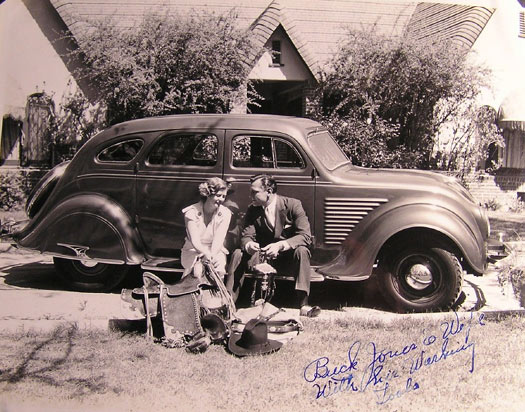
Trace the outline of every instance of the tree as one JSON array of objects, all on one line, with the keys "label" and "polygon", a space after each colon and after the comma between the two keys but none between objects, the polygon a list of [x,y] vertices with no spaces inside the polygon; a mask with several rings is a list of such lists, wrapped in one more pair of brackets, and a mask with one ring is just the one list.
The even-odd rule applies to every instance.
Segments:
[{"label": "tree", "polygon": [[77,75],[89,80],[98,92],[98,99],[107,108],[107,120],[109,125],[126,120],[150,116],[185,113],[229,112],[236,101],[245,97],[247,80],[250,68],[246,63],[252,49],[251,33],[235,28],[235,14],[220,15],[203,14],[184,17],[171,14],[161,16],[154,14],[146,15],[136,27],[125,29],[117,25],[111,19],[87,22],[82,35],[78,36],[79,49],[72,53],[72,57],[81,59],[84,64]]},{"label": "tree", "polygon": [[433,157],[436,152],[436,137],[443,126],[459,117],[472,116],[473,112],[464,108],[470,107],[487,83],[489,73],[485,69],[470,62],[464,51],[445,42],[431,44],[404,37],[392,38],[379,35],[371,31],[350,31],[336,54],[323,72],[315,96],[315,106],[312,116],[329,126],[341,145],[356,164],[372,166],[427,168],[438,163]]}]

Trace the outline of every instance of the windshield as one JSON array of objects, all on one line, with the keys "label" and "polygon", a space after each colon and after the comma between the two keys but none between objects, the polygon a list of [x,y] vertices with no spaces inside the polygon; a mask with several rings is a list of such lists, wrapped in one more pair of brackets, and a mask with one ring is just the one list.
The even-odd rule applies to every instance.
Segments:
[{"label": "windshield", "polygon": [[340,147],[335,141],[328,131],[311,133],[308,137],[308,142],[310,146],[319,158],[319,159],[326,168],[331,171],[349,162],[349,160]]}]

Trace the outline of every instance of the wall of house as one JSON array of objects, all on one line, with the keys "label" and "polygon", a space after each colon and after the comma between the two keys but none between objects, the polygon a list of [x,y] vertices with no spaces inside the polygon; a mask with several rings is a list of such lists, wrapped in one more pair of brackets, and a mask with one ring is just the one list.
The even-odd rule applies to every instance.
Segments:
[{"label": "wall of house", "polygon": [[505,140],[505,149],[503,152],[502,162],[502,166],[508,168],[525,168],[525,132],[518,130],[512,130],[506,128],[503,132]]},{"label": "wall of house", "polygon": [[272,65],[272,56],[269,51],[265,51],[249,75],[249,79],[301,81],[309,80],[313,78],[308,68],[287,35],[280,26],[270,37],[265,46],[267,49],[271,49],[272,41],[277,40],[281,41],[281,66]]},{"label": "wall of house", "polygon": [[[71,79],[70,72],[37,23],[26,5],[40,7],[48,0],[30,1],[10,0],[0,4],[0,69],[0,116],[9,114],[18,119],[24,119],[27,96],[40,90],[54,95],[55,103],[58,104],[64,93],[70,88],[76,87],[76,83],[68,84]],[[56,27],[55,22],[46,22],[45,19],[53,17],[40,12],[41,23],[50,27]]]},{"label": "wall of house", "polygon": [[525,65],[525,38],[519,36],[520,32],[519,20],[520,12],[525,10],[517,0],[494,0],[487,3],[496,9],[493,15],[472,48],[472,58],[476,61],[486,64],[492,71],[491,90],[485,91],[482,104],[489,104],[497,110],[504,99],[523,83],[523,69]]}]

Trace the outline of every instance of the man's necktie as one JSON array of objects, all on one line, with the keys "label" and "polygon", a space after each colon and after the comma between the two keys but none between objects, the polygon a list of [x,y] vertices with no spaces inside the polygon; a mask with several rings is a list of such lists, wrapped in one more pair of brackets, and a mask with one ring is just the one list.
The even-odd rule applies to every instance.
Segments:
[{"label": "man's necktie", "polygon": [[267,208],[265,208],[265,215],[266,221],[269,227],[272,229],[275,227],[275,217],[273,213]]}]

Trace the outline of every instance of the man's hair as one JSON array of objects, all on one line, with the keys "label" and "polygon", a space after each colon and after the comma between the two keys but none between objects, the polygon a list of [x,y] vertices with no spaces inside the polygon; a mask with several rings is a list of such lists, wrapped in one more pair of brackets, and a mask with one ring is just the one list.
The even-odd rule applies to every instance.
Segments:
[{"label": "man's hair", "polygon": [[276,193],[277,191],[277,184],[273,176],[268,174],[257,174],[259,175],[252,176],[250,179],[250,183],[254,183],[256,181],[260,180],[263,187],[266,191],[269,187],[270,188],[272,189],[272,193]]}]

